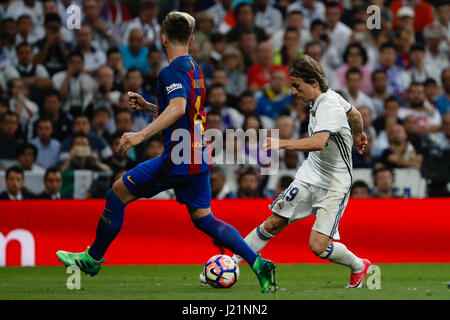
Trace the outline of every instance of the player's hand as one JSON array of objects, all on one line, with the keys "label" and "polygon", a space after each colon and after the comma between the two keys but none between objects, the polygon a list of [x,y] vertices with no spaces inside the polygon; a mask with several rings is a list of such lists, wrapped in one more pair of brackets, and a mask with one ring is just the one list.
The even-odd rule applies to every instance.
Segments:
[{"label": "player's hand", "polygon": [[127,132],[122,135],[122,136],[119,142],[119,146],[118,149],[119,153],[126,154],[130,148],[141,143],[144,139],[144,135],[140,132],[136,133],[132,132]]},{"label": "player's hand", "polygon": [[280,140],[268,137],[267,137],[265,142],[263,145],[264,151],[273,150],[279,150],[280,148]]},{"label": "player's hand", "polygon": [[158,116],[159,107],[156,105],[148,102],[140,95],[136,93],[129,91],[128,94],[128,106],[133,110],[139,111],[143,111],[148,113],[155,118]]},{"label": "player's hand", "polygon": [[362,155],[368,143],[368,140],[366,134],[363,132],[358,135],[354,136],[354,144],[356,149],[358,153]]}]

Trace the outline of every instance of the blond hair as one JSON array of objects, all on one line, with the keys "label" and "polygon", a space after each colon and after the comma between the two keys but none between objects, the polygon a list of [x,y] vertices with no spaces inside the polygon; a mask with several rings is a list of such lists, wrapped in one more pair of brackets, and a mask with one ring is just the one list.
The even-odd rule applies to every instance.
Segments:
[{"label": "blond hair", "polygon": [[173,11],[168,14],[162,23],[161,29],[161,33],[165,35],[170,43],[177,45],[188,45],[194,30],[195,24],[195,20],[192,16],[185,12]]},{"label": "blond hair", "polygon": [[319,85],[321,91],[325,92],[329,89],[325,74],[320,64],[311,57],[307,55],[302,55],[301,57],[297,58],[290,70],[290,76],[302,79],[305,82],[309,84],[313,84],[315,79]]}]

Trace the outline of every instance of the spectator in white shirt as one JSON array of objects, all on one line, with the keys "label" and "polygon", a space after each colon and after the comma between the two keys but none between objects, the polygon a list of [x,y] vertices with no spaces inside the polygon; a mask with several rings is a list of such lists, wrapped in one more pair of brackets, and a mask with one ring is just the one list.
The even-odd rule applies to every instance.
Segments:
[{"label": "spectator in white shirt", "polygon": [[34,145],[30,144],[22,144],[20,147],[19,145],[17,157],[19,165],[22,169],[23,170],[32,173],[36,173],[41,174],[45,173],[45,169],[38,165],[34,163],[36,162],[38,152],[36,147]]},{"label": "spectator in white shirt", "polygon": [[20,0],[12,2],[8,8],[6,12],[6,17],[12,17],[15,21],[19,17],[23,15],[29,15],[33,20],[33,24],[38,27],[42,27],[44,23],[44,18],[42,5],[42,1],[30,0]]},{"label": "spectator in white shirt", "polygon": [[95,83],[92,77],[85,73],[83,73],[84,59],[82,53],[76,51],[69,54],[67,66],[67,70],[59,72],[52,77],[54,87],[58,90],[64,102],[62,109],[70,113],[74,116],[85,111],[85,110],[91,102],[93,95],[93,90],[95,86]]},{"label": "spectator in white shirt", "polygon": [[208,10],[212,15],[214,19],[214,25],[216,30],[222,33],[227,33],[225,32],[229,31],[229,26],[224,30],[220,30],[220,26],[224,19],[228,11],[230,11],[233,0],[218,0],[214,5],[209,8],[208,9]]},{"label": "spectator in white shirt", "polygon": [[267,34],[271,35],[278,31],[282,29],[282,17],[281,12],[270,4],[268,0],[255,0],[254,3],[256,10],[255,21],[255,25],[265,30]]},{"label": "spectator in white shirt", "polygon": [[313,41],[306,44],[305,49],[305,54],[309,55],[315,60],[320,63],[328,81],[329,86],[334,90],[340,90],[341,88],[339,80],[335,71],[322,61],[323,55],[323,50],[320,42]]},{"label": "spectator in white shirt", "polygon": [[358,108],[363,106],[368,107],[373,115],[377,114],[376,113],[373,106],[372,101],[370,97],[363,93],[361,89],[362,77],[362,73],[360,69],[356,68],[350,68],[346,73],[345,77],[346,79],[346,84],[347,88],[343,89],[344,94],[349,103],[354,106]]},{"label": "spectator in white shirt", "polygon": [[441,81],[440,77],[442,70],[443,70],[450,66],[448,48],[444,50],[441,44],[445,44],[444,41],[446,38],[442,27],[433,24],[428,26],[424,30],[424,36],[426,43],[425,60],[425,64],[433,76],[432,78],[436,81],[439,86],[441,86]]},{"label": "spectator in white shirt", "polygon": [[302,12],[305,25],[306,28],[309,28],[312,21],[317,19],[324,20],[325,12],[325,8],[324,4],[320,1],[312,0],[298,0],[291,4],[287,8],[287,12],[293,10],[297,10]]},{"label": "spectator in white shirt", "polygon": [[326,60],[330,67],[338,67],[342,62],[342,56],[348,43],[349,39],[352,34],[352,30],[350,28],[340,21],[341,17],[341,10],[340,6],[338,2],[330,2],[326,4],[325,17],[329,33],[329,37],[331,40],[330,48],[327,51],[327,56]]},{"label": "spectator in white shirt", "polygon": [[304,49],[305,44],[308,43],[311,38],[309,31],[304,25],[303,19],[302,12],[298,10],[292,10],[287,13],[286,21],[286,25],[284,29],[279,30],[272,35],[269,40],[272,46],[274,51],[278,50],[282,47],[284,35],[286,30],[290,28],[294,28],[298,30],[300,35],[301,40],[299,45],[299,49]]},{"label": "spectator in white shirt", "polygon": [[424,86],[422,83],[416,83],[412,82],[407,92],[407,97],[409,104],[409,108],[400,108],[398,116],[401,120],[405,119],[407,116],[412,115],[418,119],[419,133],[434,133],[439,132],[442,123],[442,119],[440,114],[438,110],[433,106],[429,104],[425,97]]},{"label": "spectator in white shirt", "polygon": [[116,39],[115,35],[111,30],[105,20],[101,18],[100,13],[100,2],[93,0],[83,0],[83,16],[84,20],[81,23],[90,25],[93,33],[93,37],[97,47],[105,51],[106,52],[109,47],[118,45],[118,39]]},{"label": "spectator in white shirt", "polygon": [[423,83],[429,78],[434,78],[434,75],[432,74],[432,70],[430,70],[429,66],[425,65],[425,49],[423,45],[419,44],[415,44],[411,46],[409,54],[410,58],[411,64],[410,68],[402,72],[403,80],[403,85],[406,89],[413,82],[418,82]]},{"label": "spectator in white shirt", "polygon": [[28,99],[28,89],[22,79],[17,78],[11,80],[12,96],[9,102],[10,110],[16,113],[19,117],[19,121],[23,131],[25,132],[28,122],[33,116],[39,112],[39,109],[36,103]]},{"label": "spectator in white shirt", "polygon": [[158,22],[158,6],[155,0],[143,0],[139,8],[139,15],[129,23],[124,33],[122,40],[122,45],[128,45],[129,37],[132,30],[137,29],[141,30],[144,37],[144,41],[143,45],[147,47],[154,46],[161,52],[164,53],[162,46],[160,38],[160,30],[161,28]]},{"label": "spectator in white shirt", "polygon": [[102,49],[94,47],[92,42],[93,38],[91,28],[89,25],[85,24],[75,31],[76,50],[78,50],[83,54],[84,60],[84,72],[93,75],[97,72],[98,68],[106,63],[106,57],[105,53]]}]

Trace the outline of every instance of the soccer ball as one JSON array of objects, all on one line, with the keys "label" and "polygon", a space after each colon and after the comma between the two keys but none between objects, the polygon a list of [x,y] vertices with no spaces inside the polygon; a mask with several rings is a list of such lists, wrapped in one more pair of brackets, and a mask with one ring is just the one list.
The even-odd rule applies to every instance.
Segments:
[{"label": "soccer ball", "polygon": [[236,263],[230,256],[224,255],[216,255],[211,257],[205,265],[204,273],[206,280],[212,287],[219,288],[229,288],[234,285],[237,281],[239,276],[239,267]]}]

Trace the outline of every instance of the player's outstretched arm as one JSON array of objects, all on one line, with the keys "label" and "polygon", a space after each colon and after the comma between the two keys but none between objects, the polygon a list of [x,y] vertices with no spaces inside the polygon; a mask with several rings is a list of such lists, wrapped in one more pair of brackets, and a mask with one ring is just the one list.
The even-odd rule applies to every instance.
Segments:
[{"label": "player's outstretched arm", "polygon": [[170,102],[166,109],[152,122],[140,131],[136,133],[132,132],[128,132],[123,134],[119,143],[119,151],[125,154],[131,147],[141,143],[145,139],[165,129],[174,123],[182,116],[185,114],[186,106],[187,102],[185,98],[178,97],[170,100]]},{"label": "player's outstretched arm", "polygon": [[350,111],[347,113],[347,117],[349,121],[352,131],[354,139],[354,144],[356,149],[359,154],[362,154],[366,147],[368,142],[366,134],[363,131],[363,124],[362,117],[360,113],[356,108],[352,107]]},{"label": "player's outstretched arm", "polygon": [[156,105],[148,102],[140,95],[136,93],[130,91],[127,93],[128,97],[128,105],[130,109],[138,111],[143,111],[147,113],[148,113],[155,118],[158,116],[159,107]]},{"label": "player's outstretched arm", "polygon": [[265,150],[275,150],[282,149],[300,151],[304,151],[309,152],[322,150],[325,146],[330,134],[329,132],[319,132],[310,137],[299,139],[279,140],[271,138],[267,138],[263,146]]}]

